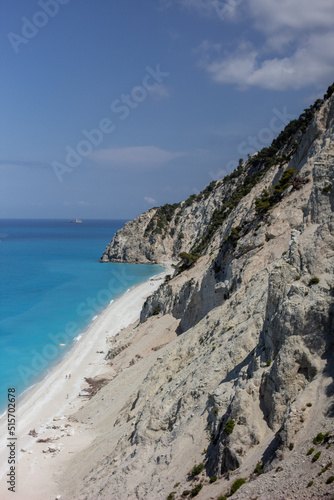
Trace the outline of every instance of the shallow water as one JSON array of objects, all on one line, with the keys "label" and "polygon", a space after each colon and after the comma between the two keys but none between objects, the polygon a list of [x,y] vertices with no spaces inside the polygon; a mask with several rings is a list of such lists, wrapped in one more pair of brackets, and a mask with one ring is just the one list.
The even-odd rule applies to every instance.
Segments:
[{"label": "shallow water", "polygon": [[121,264],[102,264],[98,261],[114,233],[124,225],[125,221],[115,220],[89,220],[79,224],[71,224],[63,220],[0,220],[0,413],[5,407],[8,387],[15,387],[17,394],[21,393],[44,375],[52,364],[63,357],[94,318],[115,298],[133,286],[162,271],[160,266]]}]

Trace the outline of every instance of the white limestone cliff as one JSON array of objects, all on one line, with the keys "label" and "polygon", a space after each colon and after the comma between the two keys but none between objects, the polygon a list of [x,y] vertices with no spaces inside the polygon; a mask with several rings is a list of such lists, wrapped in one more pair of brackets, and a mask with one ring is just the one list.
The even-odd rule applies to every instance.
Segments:
[{"label": "white limestone cliff", "polygon": [[[161,232],[153,232],[160,215],[155,208],[125,225],[108,246],[101,261],[156,263],[178,259],[179,252],[195,252],[194,263],[165,282],[145,303],[139,323],[124,331],[109,346],[127,344],[113,360],[116,376],[74,418],[84,422],[89,418],[97,430],[96,437],[91,446],[72,460],[62,477],[66,498],[97,499],[178,499],[189,497],[183,493],[201,482],[202,486],[196,497],[201,500],[227,495],[234,481],[242,476],[247,482],[232,496],[239,499],[334,498],[330,485],[325,482],[334,470],[318,475],[319,469],[305,453],[313,446],[322,453],[323,468],[333,457],[334,411],[334,335],[333,331],[334,249],[334,103],[332,95],[316,112],[305,132],[296,135],[299,143],[291,155],[262,171],[254,186],[231,207],[225,206],[227,213],[210,238],[202,244],[216,209],[224,213],[224,204],[245,185],[246,180],[256,169],[249,159],[237,177],[217,182],[210,190],[190,204],[184,202],[173,209]],[[256,210],[256,202],[265,188],[270,192],[290,167],[295,169],[290,184],[268,210]],[[189,479],[188,473],[194,465],[204,462],[204,470],[194,479]],[[144,337],[159,342],[153,350],[142,349]],[[312,445],[312,440],[318,432],[328,433],[323,444]],[[253,474],[258,461],[262,463],[264,475]],[[120,400],[117,412],[113,411],[111,401]],[[138,356],[136,363],[129,363],[136,349]],[[306,487],[312,478],[316,487]],[[229,420],[232,432],[225,426]],[[200,258],[195,251],[202,250]]]}]

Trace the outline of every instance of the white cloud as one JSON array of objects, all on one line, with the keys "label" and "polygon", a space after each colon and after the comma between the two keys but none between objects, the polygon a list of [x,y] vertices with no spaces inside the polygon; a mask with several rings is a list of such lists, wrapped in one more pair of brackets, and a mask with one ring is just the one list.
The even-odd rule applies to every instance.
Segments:
[{"label": "white cloud", "polygon": [[333,25],[334,5],[333,0],[276,0],[272,1],[264,0],[160,0],[160,5],[164,8],[169,8],[175,4],[187,9],[192,10],[203,16],[211,16],[218,15],[221,20],[228,20],[238,14],[245,15],[254,22],[254,26],[259,30],[268,34],[272,33],[283,28],[298,31],[308,32],[317,28],[321,30],[325,27],[330,31]]},{"label": "white cloud", "polygon": [[0,160],[0,167],[17,168],[29,168],[33,169],[40,168],[45,168],[45,167],[49,169],[49,165],[42,163],[38,161],[37,162],[27,161],[20,161],[4,160]]},{"label": "white cloud", "polygon": [[263,0],[161,0],[167,8],[176,4],[185,9],[192,10],[202,16],[217,16],[224,24],[232,20],[242,20],[247,29],[240,31],[248,35],[248,40],[234,47],[227,53],[223,53],[219,43],[215,43],[205,40],[196,51],[200,54],[200,65],[209,73],[213,80],[219,83],[236,85],[240,90],[250,86],[256,86],[267,89],[284,90],[291,88],[297,89],[311,85],[322,88],[332,82],[334,71],[333,32],[334,0],[277,0],[273,1]]},{"label": "white cloud", "polygon": [[136,147],[118,148],[98,150],[93,152],[90,158],[98,163],[112,167],[131,167],[144,169],[158,167],[176,158],[184,156],[186,154],[177,152],[175,153],[171,152],[152,146],[138,146]]},{"label": "white cloud", "polygon": [[290,43],[296,44],[297,50],[306,44],[310,37],[317,35],[330,35],[333,30],[334,8],[334,2],[331,0],[318,0],[315,2],[312,0],[281,0],[278,2],[269,2],[266,0],[247,0],[245,3],[245,8],[247,15],[253,23],[254,28],[266,36],[266,49],[281,51],[289,48]]},{"label": "white cloud", "polygon": [[144,199],[147,203],[152,204],[156,203],[156,200],[154,198],[147,196],[149,197],[144,197]]},{"label": "white cloud", "polygon": [[230,84],[236,84],[241,88],[245,88],[249,83],[248,81],[249,77],[255,70],[257,55],[256,51],[249,45],[240,45],[235,53],[227,56],[224,58],[215,60],[212,62],[205,64],[206,70],[211,76],[213,80],[219,83]]},{"label": "white cloud", "polygon": [[268,2],[268,0],[247,0],[247,7],[257,29],[269,35],[283,29],[287,32],[290,31],[296,36],[301,32],[308,33],[315,30],[320,30],[320,32],[324,30],[332,31],[334,14],[334,2],[331,0],[300,0],[282,0],[274,2]]},{"label": "white cloud", "polygon": [[261,54],[251,47],[239,47],[234,54],[214,60],[209,63],[204,64],[206,70],[216,82],[224,84],[236,84],[240,90],[252,85],[267,89],[278,90],[285,90],[289,88],[298,89],[309,85],[320,86],[332,81],[334,70],[334,54],[331,49],[334,43],[334,33],[322,35],[312,35],[305,43],[300,45],[291,56],[279,57],[261,60]]},{"label": "white cloud", "polygon": [[194,11],[201,16],[220,19],[221,21],[228,20],[235,18],[239,10],[239,5],[246,0],[160,0],[160,6],[165,10],[175,4],[186,10]]}]

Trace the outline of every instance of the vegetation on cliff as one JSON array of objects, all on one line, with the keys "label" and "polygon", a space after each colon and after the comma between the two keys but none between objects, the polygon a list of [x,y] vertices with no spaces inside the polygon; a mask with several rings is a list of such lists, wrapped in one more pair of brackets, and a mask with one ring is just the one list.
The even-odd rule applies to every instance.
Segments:
[{"label": "vegetation on cliff", "polygon": [[[246,196],[272,166],[278,165],[281,167],[289,162],[295,153],[300,142],[301,137],[306,130],[316,112],[320,108],[324,101],[318,98],[310,107],[305,109],[298,119],[292,120],[284,129],[272,143],[269,147],[265,147],[247,160],[243,168],[239,161],[239,167],[233,172],[222,179],[224,183],[229,182],[234,179],[239,179],[238,185],[230,197],[224,200],[220,209],[216,209],[208,226],[207,230],[201,239],[192,249],[191,253],[202,253],[206,249],[214,234],[238,204],[242,198]],[[291,184],[294,173],[294,169],[290,168],[287,171],[283,172],[282,177],[270,195],[268,191],[264,191],[262,197],[256,201],[256,209],[259,213],[267,211],[270,207],[277,203],[285,189]],[[334,91],[334,83],[328,89],[324,97],[325,100],[330,97]]]}]

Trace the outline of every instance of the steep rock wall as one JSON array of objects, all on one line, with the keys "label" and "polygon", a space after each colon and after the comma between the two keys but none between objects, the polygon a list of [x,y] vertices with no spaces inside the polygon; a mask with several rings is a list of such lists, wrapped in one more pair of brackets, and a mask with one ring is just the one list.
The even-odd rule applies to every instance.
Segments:
[{"label": "steep rock wall", "polygon": [[[129,498],[166,500],[168,493],[175,490],[175,498],[182,498],[182,490],[188,489],[188,473],[195,463],[205,462],[206,476],[217,476],[220,489],[214,490],[201,478],[205,486],[197,497],[204,500],[229,491],[229,475],[250,477],[258,460],[262,461],[265,471],[284,465],[294,447],[301,446],[314,421],[333,431],[334,351],[333,319],[334,303],[334,255],[333,182],[334,106],[331,98],[321,108],[311,122],[293,156],[284,164],[272,166],[220,224],[201,257],[191,266],[167,281],[144,304],[139,325],[134,326],[134,332],[158,329],[164,319],[177,330],[178,337],[160,348],[158,355],[149,355],[137,363],[138,384],[133,383],[126,402],[110,424],[108,412],[98,416],[94,412],[103,401],[111,401],[117,394],[112,382],[100,391],[96,405],[91,402],[91,417],[100,423],[101,434],[84,453],[93,458],[95,466],[80,475],[82,498],[123,498],[124,490]],[[295,168],[297,181],[285,189],[278,202],[263,212],[254,209],[263,189],[272,189],[290,166]],[[143,235],[150,220],[156,213],[154,209],[117,236],[115,241],[128,234],[121,252],[115,242],[109,247],[107,259],[120,255],[130,258],[129,241],[140,246],[139,224]],[[211,196],[222,207],[221,192],[225,183],[220,183],[207,199],[184,209],[195,215],[201,213]],[[149,250],[148,261],[174,257],[179,248],[171,243],[164,254],[160,241],[158,250]],[[69,486],[79,462],[79,457],[69,466],[64,478]],[[190,241],[197,237],[187,219],[182,227],[188,231],[186,251],[190,249]],[[87,419],[87,408],[75,418]],[[226,424],[233,421],[233,432],[229,433]],[[306,482],[301,496],[308,498]],[[320,499],[327,486],[322,485],[319,491]],[[271,498],[283,498],[273,491]],[[139,260],[145,254],[141,246]]]}]

